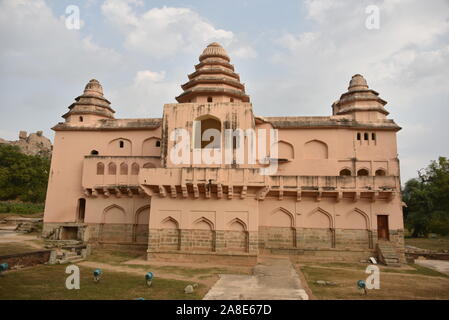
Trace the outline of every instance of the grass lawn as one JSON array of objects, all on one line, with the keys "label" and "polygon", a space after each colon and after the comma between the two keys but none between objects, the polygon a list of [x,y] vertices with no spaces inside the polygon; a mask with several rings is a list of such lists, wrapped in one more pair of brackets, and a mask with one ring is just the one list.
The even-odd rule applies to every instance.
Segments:
[{"label": "grass lawn", "polygon": [[[427,268],[416,265],[411,265],[401,268],[391,268],[380,266],[380,290],[368,290],[368,295],[362,295],[357,288],[356,282],[367,278],[368,274],[365,273],[366,265],[359,264],[331,263],[326,264],[304,264],[299,267],[304,275],[310,288],[317,299],[324,300],[337,300],[341,299],[346,300],[359,300],[386,299],[390,300],[401,299],[449,299],[449,276]],[[331,281],[338,283],[336,286],[324,286],[314,283],[318,280]]]},{"label": "grass lawn", "polygon": [[405,244],[407,245],[414,246],[419,248],[438,251],[449,250],[449,236],[440,236],[437,238],[405,238]]},{"label": "grass lawn", "polygon": [[233,274],[248,274],[250,268],[242,268],[242,270],[230,269],[226,268],[226,266],[218,267],[201,267],[201,263],[196,266],[182,266],[142,264],[128,264],[125,262],[133,259],[140,258],[146,254],[144,252],[134,251],[127,251],[115,249],[115,250],[103,248],[94,248],[91,255],[89,256],[87,260],[111,264],[112,265],[118,265],[138,269],[150,269],[155,272],[161,272],[165,274],[171,274],[200,279],[205,279],[220,274],[232,273]]},{"label": "grass lawn", "polygon": [[118,249],[98,248],[94,248],[91,255],[88,258],[89,261],[93,261],[104,262],[110,264],[117,265],[129,260],[138,258],[144,256],[146,252],[129,250]]},{"label": "grass lawn", "polygon": [[36,248],[28,245],[24,243],[15,242],[12,242],[8,243],[0,243],[0,256],[4,255],[15,254],[33,251],[37,251],[40,250]]},{"label": "grass lawn", "polygon": [[162,300],[166,299],[173,300],[189,300],[200,299],[203,297],[197,292],[203,292],[201,283],[193,294],[185,294],[184,289],[190,282],[159,278],[155,278],[150,288],[145,284],[144,275],[140,276],[121,272],[104,271],[101,280],[98,284],[93,281],[92,268],[80,267],[80,290],[70,290],[66,289],[65,284],[66,278],[70,275],[65,273],[65,269],[68,265],[41,265],[34,267],[20,270],[7,272],[4,276],[0,277],[0,300],[25,299],[50,300],[70,300],[74,299],[79,300],[129,300],[136,299],[141,297],[147,300]]}]

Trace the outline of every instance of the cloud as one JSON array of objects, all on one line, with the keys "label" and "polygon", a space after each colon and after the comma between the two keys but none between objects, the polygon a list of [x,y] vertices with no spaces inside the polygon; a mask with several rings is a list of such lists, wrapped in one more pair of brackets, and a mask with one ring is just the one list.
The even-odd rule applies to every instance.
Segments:
[{"label": "cloud", "polygon": [[106,19],[120,30],[125,37],[124,45],[127,49],[144,53],[153,57],[160,58],[164,58],[168,56],[174,56],[180,52],[197,53],[204,49],[205,45],[216,40],[225,46],[234,45],[236,54],[242,57],[255,57],[255,50],[248,45],[244,46],[236,45],[237,41],[235,34],[231,31],[217,28],[209,21],[194,11],[188,8],[165,7],[159,8],[154,8],[142,13],[137,13],[135,8],[140,2],[132,1],[106,0],[102,6],[102,12]]},{"label": "cloud", "polygon": [[141,70],[136,72],[132,83],[126,86],[117,88],[110,92],[110,97],[117,112],[116,118],[121,118],[120,113],[126,111],[127,117],[139,118],[152,117],[162,117],[163,105],[170,102],[174,103],[174,96],[180,93],[179,83],[166,79],[166,71],[161,71],[157,72],[149,70]]},{"label": "cloud", "polygon": [[74,80],[91,73],[102,74],[110,70],[117,65],[121,57],[115,50],[102,47],[94,43],[91,35],[83,36],[76,30],[70,30],[65,27],[65,22],[63,18],[57,18],[43,0],[19,0],[17,1],[1,1],[0,6],[0,42],[2,43],[0,71],[4,77],[6,74],[20,75],[33,78],[37,76],[42,77],[58,77],[67,80]]},{"label": "cloud", "polygon": [[165,79],[165,71],[157,72],[153,72],[149,70],[144,70],[142,71],[138,71],[135,77],[134,82],[136,84],[144,83],[149,82],[160,82]]},{"label": "cloud", "polygon": [[[429,7],[425,2],[417,0],[395,1],[365,1],[353,0],[345,1],[311,0],[304,3],[310,27],[299,33],[286,32],[273,42],[278,49],[272,57],[271,62],[279,67],[279,77],[285,76],[285,81],[274,80],[280,84],[268,91],[270,83],[258,83],[254,95],[258,95],[258,100],[265,100],[273,105],[282,105],[287,114],[301,114],[322,115],[331,113],[330,105],[346,90],[351,75],[358,73],[363,74],[372,88],[380,92],[381,97],[390,102],[387,106],[398,124],[404,127],[400,135],[399,152],[403,160],[403,175],[408,178],[417,170],[409,166],[417,164],[410,159],[421,159],[420,166],[425,166],[431,159],[435,159],[444,150],[449,150],[448,138],[437,145],[428,144],[423,148],[416,142],[432,141],[436,136],[449,138],[448,130],[435,124],[433,117],[442,118],[449,118],[449,112],[438,97],[448,96],[449,70],[449,50],[447,42],[449,35],[449,2],[436,0]],[[380,11],[380,29],[369,30],[365,26],[367,15],[365,8],[372,4],[377,5]],[[421,130],[424,126],[433,130]]]}]

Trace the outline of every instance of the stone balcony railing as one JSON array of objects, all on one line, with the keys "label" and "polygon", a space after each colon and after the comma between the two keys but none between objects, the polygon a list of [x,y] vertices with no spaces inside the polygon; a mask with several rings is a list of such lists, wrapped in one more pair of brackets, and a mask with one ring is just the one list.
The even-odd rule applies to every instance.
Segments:
[{"label": "stone balcony railing", "polygon": [[392,198],[400,189],[399,177],[393,176],[306,176],[276,175],[270,176],[260,175],[258,169],[175,168],[171,169],[158,168],[154,169],[142,169],[139,175],[139,183],[149,195],[157,193],[163,196],[168,192],[174,196],[181,190],[184,196],[192,191],[196,196],[202,191],[211,192],[234,194],[237,189],[242,197],[250,189],[256,189],[258,198],[262,199],[269,193],[274,193],[281,198],[285,195],[295,194],[298,199],[303,195],[312,195],[319,198],[324,194],[332,194],[338,199],[342,198],[344,194],[352,193],[355,200],[363,194],[375,199],[380,196]]},{"label": "stone balcony railing", "polygon": [[[160,157],[140,156],[86,156],[83,163],[82,186],[89,195],[100,193],[106,194],[123,192],[127,193],[132,192],[137,193],[139,183],[138,178],[139,172],[146,166],[157,166],[160,162]],[[103,170],[99,170],[98,166],[101,162],[103,166]],[[109,168],[111,163],[115,168],[115,172]]]}]

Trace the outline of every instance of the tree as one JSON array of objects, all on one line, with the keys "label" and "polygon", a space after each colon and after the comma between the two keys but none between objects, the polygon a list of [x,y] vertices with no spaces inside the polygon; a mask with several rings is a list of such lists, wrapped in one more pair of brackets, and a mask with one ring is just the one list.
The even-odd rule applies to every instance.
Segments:
[{"label": "tree", "polygon": [[404,214],[406,225],[414,237],[422,236],[426,236],[431,232],[437,233],[445,235],[449,234],[449,161],[446,157],[441,157],[436,161],[432,161],[428,167],[418,171],[418,178],[410,179],[405,185],[403,192],[403,199],[407,206],[404,210]]},{"label": "tree", "polygon": [[42,157],[22,154],[17,146],[0,145],[0,200],[19,200],[33,202],[42,202],[45,200],[50,164],[50,160]]}]

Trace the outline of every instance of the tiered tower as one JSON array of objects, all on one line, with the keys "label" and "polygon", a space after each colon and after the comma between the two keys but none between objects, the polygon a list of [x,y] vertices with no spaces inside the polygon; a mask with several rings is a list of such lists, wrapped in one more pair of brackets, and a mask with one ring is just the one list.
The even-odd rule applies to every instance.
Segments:
[{"label": "tiered tower", "polygon": [[85,86],[84,93],[76,98],[74,103],[68,107],[70,111],[62,116],[67,122],[74,123],[81,125],[101,119],[114,119],[114,115],[115,111],[110,107],[110,102],[103,96],[103,89],[98,80],[93,79],[88,82],[89,83]]},{"label": "tiered tower", "polygon": [[223,102],[249,102],[250,98],[245,92],[245,86],[240,82],[240,78],[238,74],[234,72],[234,66],[230,63],[230,59],[224,48],[219,44],[215,42],[207,46],[207,47],[199,57],[200,63],[195,66],[196,71],[188,75],[189,81],[181,86],[184,92],[175,99],[180,103],[200,103]]},{"label": "tiered tower", "polygon": [[359,74],[355,74],[351,80],[347,92],[341,95],[340,99],[332,105],[334,115],[353,115],[356,120],[360,120],[375,121],[381,119],[385,119],[389,112],[383,107],[388,103],[379,97],[379,93],[369,88],[367,82],[363,76]]}]

